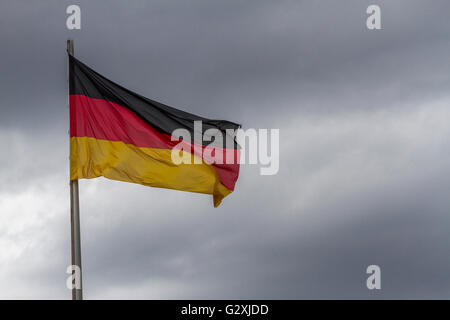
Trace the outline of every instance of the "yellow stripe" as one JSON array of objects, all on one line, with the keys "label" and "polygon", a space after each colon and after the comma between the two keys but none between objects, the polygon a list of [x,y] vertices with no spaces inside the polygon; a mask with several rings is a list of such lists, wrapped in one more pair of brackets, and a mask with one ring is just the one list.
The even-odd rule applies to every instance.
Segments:
[{"label": "yellow stripe", "polygon": [[221,184],[217,173],[212,166],[204,162],[200,164],[185,164],[175,165],[171,159],[171,149],[143,148],[117,141],[104,140],[87,137],[72,137],[70,147],[70,170],[71,180],[84,178],[89,179],[102,176],[109,179],[135,183],[153,187],[166,188],[199,193],[212,194],[214,198],[214,207],[218,206],[224,197],[232,192]]}]

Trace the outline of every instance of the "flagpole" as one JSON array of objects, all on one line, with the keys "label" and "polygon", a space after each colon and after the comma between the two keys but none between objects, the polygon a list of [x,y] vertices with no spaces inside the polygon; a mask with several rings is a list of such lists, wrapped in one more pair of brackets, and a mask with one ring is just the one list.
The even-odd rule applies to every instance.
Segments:
[{"label": "flagpole", "polygon": [[[80,224],[79,207],[79,195],[78,180],[70,180],[70,196],[71,218],[71,256],[72,266],[78,266],[77,270],[72,271],[77,278],[79,275],[79,282],[75,278],[75,284],[79,283],[79,288],[74,287],[72,290],[72,300],[83,300],[82,289],[82,279],[81,256]],[[74,55],[74,43],[72,39],[67,39],[67,51],[69,55]],[[69,65],[69,59],[68,62]],[[70,90],[69,93],[70,96]]]}]

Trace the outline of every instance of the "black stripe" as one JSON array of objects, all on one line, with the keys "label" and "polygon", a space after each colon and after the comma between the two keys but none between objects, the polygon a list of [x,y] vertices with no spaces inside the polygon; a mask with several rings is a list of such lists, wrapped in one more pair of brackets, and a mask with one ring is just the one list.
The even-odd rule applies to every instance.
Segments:
[{"label": "black stripe", "polygon": [[[234,138],[226,135],[225,130],[230,129],[237,130],[241,125],[225,120],[214,120],[205,118],[179,110],[142,96],[123,87],[106,78],[90,68],[69,54],[69,88],[70,94],[87,96],[91,98],[107,100],[127,108],[131,110],[154,128],[159,131],[166,134],[171,135],[174,130],[182,128],[187,129],[190,133],[193,140],[194,134],[194,121],[202,120],[202,126],[203,132],[209,129],[217,129],[221,131],[224,138],[223,144],[224,148],[226,139],[232,138],[234,142],[235,148],[238,147]],[[207,145],[211,143],[207,141],[203,143]]]}]

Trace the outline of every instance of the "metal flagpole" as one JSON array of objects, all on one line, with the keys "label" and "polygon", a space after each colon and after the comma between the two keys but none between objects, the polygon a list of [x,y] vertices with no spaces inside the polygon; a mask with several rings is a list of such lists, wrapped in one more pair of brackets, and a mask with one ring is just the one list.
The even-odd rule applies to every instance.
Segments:
[{"label": "metal flagpole", "polygon": [[[78,180],[70,180],[70,196],[71,218],[71,255],[72,266],[76,266],[74,272],[75,277],[80,277],[75,279],[75,285],[80,285],[77,287],[75,286],[72,290],[72,300],[82,300],[82,279],[81,256],[80,226],[79,207],[79,195]],[[69,55],[74,55],[74,43],[72,39],[67,39],[67,51]],[[69,59],[68,64],[69,66]]]}]

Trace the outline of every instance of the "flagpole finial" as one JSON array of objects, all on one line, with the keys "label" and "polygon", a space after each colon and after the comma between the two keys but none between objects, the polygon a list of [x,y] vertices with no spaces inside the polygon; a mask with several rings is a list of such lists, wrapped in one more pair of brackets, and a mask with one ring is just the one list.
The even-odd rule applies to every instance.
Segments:
[{"label": "flagpole finial", "polygon": [[67,52],[68,54],[73,56],[74,52],[74,44],[73,39],[69,39],[71,38],[67,39]]}]

